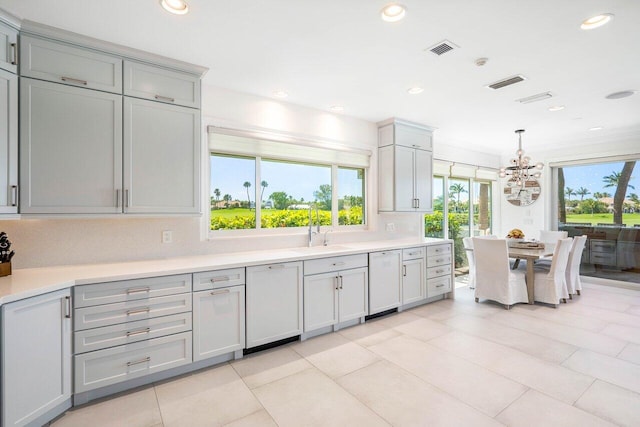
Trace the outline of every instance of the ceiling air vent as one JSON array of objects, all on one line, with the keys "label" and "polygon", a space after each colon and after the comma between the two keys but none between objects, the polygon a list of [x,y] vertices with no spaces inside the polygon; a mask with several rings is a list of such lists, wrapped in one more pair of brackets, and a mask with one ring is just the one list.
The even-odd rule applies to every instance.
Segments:
[{"label": "ceiling air vent", "polygon": [[541,93],[534,95],[518,99],[515,101],[525,104],[539,101],[550,98],[553,96],[550,92],[543,92],[545,93]]},{"label": "ceiling air vent", "polygon": [[518,83],[523,81],[527,79],[523,76],[522,75],[518,75],[507,78],[501,80],[488,85],[486,87],[493,89],[498,89],[517,83]]},{"label": "ceiling air vent", "polygon": [[440,56],[456,48],[459,48],[459,46],[447,40],[443,40],[435,45],[427,48],[424,50],[427,50],[439,56]]}]

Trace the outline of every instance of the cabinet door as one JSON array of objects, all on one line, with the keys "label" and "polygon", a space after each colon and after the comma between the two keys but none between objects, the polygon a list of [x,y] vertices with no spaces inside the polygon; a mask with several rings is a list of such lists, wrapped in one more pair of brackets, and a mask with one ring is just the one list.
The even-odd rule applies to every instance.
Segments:
[{"label": "cabinet door", "polygon": [[5,213],[17,213],[18,169],[18,76],[0,69],[0,214]]},{"label": "cabinet door", "polygon": [[425,258],[420,258],[409,260],[403,262],[402,296],[402,305],[422,300],[426,297],[426,279],[425,275],[426,269],[426,263]]},{"label": "cabinet door", "polygon": [[170,105],[144,100],[124,97],[124,204],[126,213],[198,213],[200,208],[199,180],[200,154],[200,111],[189,108]]},{"label": "cabinet door", "polygon": [[2,423],[4,427],[35,424],[39,417],[47,413],[52,419],[70,407],[72,367],[71,344],[71,321],[70,292],[68,289],[11,303],[2,307]]},{"label": "cabinet door", "polygon": [[394,126],[395,136],[394,140],[396,145],[400,145],[425,150],[432,151],[433,148],[432,143],[432,132],[427,130],[407,125],[396,123]]},{"label": "cabinet door", "polygon": [[415,211],[416,202],[415,190],[415,183],[414,179],[415,173],[414,169],[415,167],[414,156],[416,150],[407,147],[395,146],[395,162],[394,166],[395,174],[395,181],[394,185],[395,193],[395,211]]},{"label": "cabinet door", "polygon": [[433,210],[432,205],[432,185],[433,181],[432,166],[432,152],[421,150],[415,150],[415,164],[414,168],[415,176],[415,197],[417,200],[417,210],[421,212],[430,212]]},{"label": "cabinet door", "polygon": [[246,347],[250,348],[269,343],[301,334],[303,326],[303,287],[302,262],[287,263],[250,267],[246,268]]},{"label": "cabinet door", "polygon": [[21,188],[20,207],[22,213],[119,213],[121,209],[118,198],[122,183],[122,96],[25,78],[21,78],[21,108],[20,163]]},{"label": "cabinet door", "polygon": [[394,211],[395,187],[395,167],[394,156],[395,148],[392,144],[378,149],[378,210],[382,212],[390,211]]},{"label": "cabinet door", "polygon": [[242,285],[208,291],[193,292],[193,359],[196,361],[241,350],[245,347],[245,286]]},{"label": "cabinet door", "polygon": [[369,314],[373,314],[398,307],[401,303],[401,256],[402,252],[398,250],[378,252],[369,254]]},{"label": "cabinet door", "polygon": [[339,321],[342,322],[363,317],[368,314],[368,268],[363,268],[353,269],[339,272]]},{"label": "cabinet door", "polygon": [[330,273],[318,274],[304,277],[304,331],[307,332],[324,327],[336,324],[338,321],[338,298],[339,278],[338,273],[332,272]]},{"label": "cabinet door", "polygon": [[124,94],[128,96],[143,98],[176,105],[181,105],[194,108],[200,108],[200,80],[199,76],[186,73],[169,70],[132,61],[124,61]]},{"label": "cabinet door", "polygon": [[17,73],[17,42],[18,30],[15,29],[1,22],[0,23],[0,68],[9,71],[13,73]]}]

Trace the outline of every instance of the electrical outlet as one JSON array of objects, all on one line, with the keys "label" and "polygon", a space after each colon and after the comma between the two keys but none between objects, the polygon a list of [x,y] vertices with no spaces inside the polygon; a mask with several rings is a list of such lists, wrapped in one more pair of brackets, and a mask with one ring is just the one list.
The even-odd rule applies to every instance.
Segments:
[{"label": "electrical outlet", "polygon": [[172,243],[172,231],[168,230],[162,232],[162,243]]},{"label": "electrical outlet", "polygon": [[386,230],[387,232],[391,232],[395,231],[395,224],[393,223],[387,223],[386,226]]},{"label": "electrical outlet", "polygon": [[533,219],[531,218],[524,218],[523,220],[523,224],[528,225],[532,225],[533,223]]}]

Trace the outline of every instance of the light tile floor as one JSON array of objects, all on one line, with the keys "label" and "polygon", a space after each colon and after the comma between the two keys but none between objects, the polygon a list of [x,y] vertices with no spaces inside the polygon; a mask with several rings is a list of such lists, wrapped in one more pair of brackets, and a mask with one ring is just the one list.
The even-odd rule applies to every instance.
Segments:
[{"label": "light tile floor", "polygon": [[444,300],[381,318],[331,334],[273,349],[71,410],[51,424],[56,427],[79,426],[379,426],[640,426],[640,292],[585,283],[583,294],[556,309],[542,305],[518,305],[507,311],[492,302],[474,303],[472,290],[458,287],[456,300]]}]

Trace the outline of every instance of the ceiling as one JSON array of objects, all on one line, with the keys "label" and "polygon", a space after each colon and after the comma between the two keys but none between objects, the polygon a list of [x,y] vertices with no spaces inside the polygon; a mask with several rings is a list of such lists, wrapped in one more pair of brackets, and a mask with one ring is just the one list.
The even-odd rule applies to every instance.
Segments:
[{"label": "ceiling", "polygon": [[[160,7],[158,0],[0,0],[0,7],[21,18],[208,67],[204,83],[247,93],[273,98],[273,91],[288,91],[287,102],[329,111],[329,105],[344,105],[342,114],[376,122],[393,116],[436,127],[438,142],[492,153],[511,154],[518,144],[514,129],[524,128],[523,146],[527,151],[616,142],[635,139],[640,147],[640,94],[617,100],[604,99],[607,94],[625,90],[640,90],[640,2],[632,0],[548,0],[526,1],[500,0],[401,0],[408,10],[404,20],[394,23],[382,22],[379,12],[388,0],[188,0],[191,12],[182,16],[169,14]],[[589,31],[580,30],[581,21],[604,11],[616,15],[608,25]],[[497,90],[488,89],[484,86],[517,74],[527,77],[525,81]],[[424,50],[446,39],[460,47],[440,56]],[[549,91],[554,95],[550,99],[522,105],[516,99]],[[425,91],[417,95],[407,94],[408,87],[421,86]],[[475,66],[476,58],[489,58],[485,66]],[[550,112],[547,108],[564,104],[565,110]],[[603,130],[588,131],[599,125]]]}]

